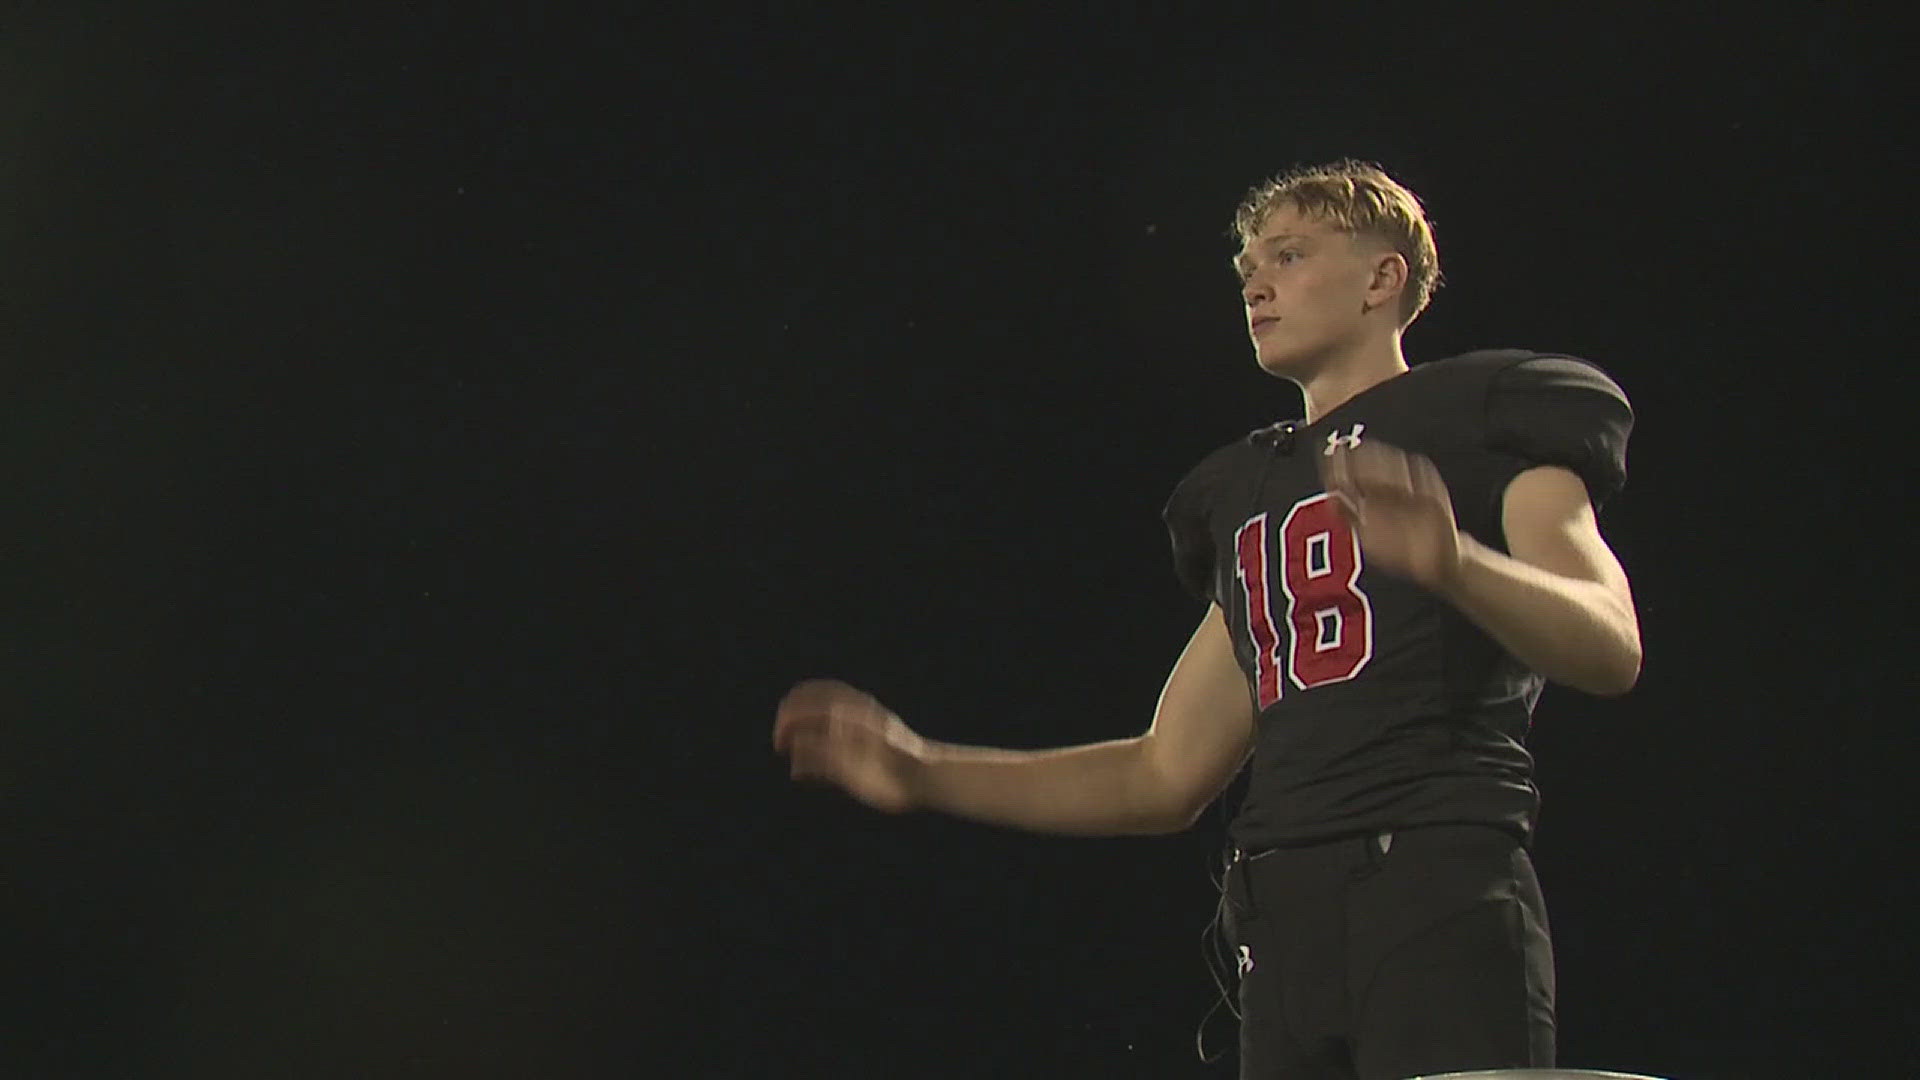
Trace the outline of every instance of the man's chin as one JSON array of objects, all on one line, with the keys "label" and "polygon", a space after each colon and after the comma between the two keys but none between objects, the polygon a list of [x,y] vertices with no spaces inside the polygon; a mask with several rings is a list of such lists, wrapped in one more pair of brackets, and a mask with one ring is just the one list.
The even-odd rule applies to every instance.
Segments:
[{"label": "man's chin", "polygon": [[1257,363],[1270,375],[1299,382],[1322,370],[1340,351],[1340,340],[1317,336],[1309,338],[1301,337],[1278,338],[1270,336],[1255,342]]},{"label": "man's chin", "polygon": [[1260,367],[1270,375],[1283,378],[1295,378],[1306,365],[1306,358],[1295,352],[1272,348],[1256,349],[1256,360]]}]

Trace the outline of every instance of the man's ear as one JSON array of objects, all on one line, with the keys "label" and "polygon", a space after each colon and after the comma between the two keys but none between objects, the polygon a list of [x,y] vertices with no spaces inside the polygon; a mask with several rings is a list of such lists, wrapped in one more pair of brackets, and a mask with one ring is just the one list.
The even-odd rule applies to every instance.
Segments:
[{"label": "man's ear", "polygon": [[1382,303],[1404,291],[1409,278],[1409,269],[1406,259],[1399,252],[1389,250],[1378,255],[1375,260],[1368,291],[1378,295]]}]

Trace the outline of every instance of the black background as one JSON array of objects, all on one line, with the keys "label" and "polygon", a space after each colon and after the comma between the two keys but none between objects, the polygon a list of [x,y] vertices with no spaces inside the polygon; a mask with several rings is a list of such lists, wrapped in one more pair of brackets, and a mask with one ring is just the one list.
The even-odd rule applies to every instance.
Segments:
[{"label": "black background", "polygon": [[1536,855],[1557,932],[1563,1064],[1704,1078],[1915,1075],[1905,747],[1913,685],[1900,512],[1910,496],[1911,149],[1894,93],[1895,35],[1828,5],[1778,15],[1484,18],[1383,7],[1334,17],[1275,5],[1227,16],[1106,10],[674,15],[396,4],[281,14],[12,4],[0,36],[0,314],[5,327],[4,910],[8,1076],[1204,1076],[1193,1033],[1215,994],[1200,955],[1219,820],[1172,838],[1070,841],[920,815],[890,818],[789,780],[767,742],[774,702],[792,681],[827,673],[867,686],[933,738],[1031,748],[1136,734],[1200,612],[1174,583],[1158,512],[1173,483],[1211,447],[1299,408],[1246,349],[1224,228],[1243,189],[1290,164],[1354,155],[1380,161],[1426,199],[1450,282],[1406,340],[1415,362],[1485,345],[1566,350],[1604,363],[1637,404],[1629,488],[1602,521],[1635,582],[1648,660],[1638,689],[1618,701],[1549,690],[1534,729],[1546,806]]}]

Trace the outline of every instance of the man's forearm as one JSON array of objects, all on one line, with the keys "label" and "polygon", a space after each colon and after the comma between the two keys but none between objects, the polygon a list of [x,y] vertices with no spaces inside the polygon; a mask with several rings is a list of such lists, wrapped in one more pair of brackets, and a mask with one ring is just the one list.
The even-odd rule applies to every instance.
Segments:
[{"label": "man's forearm", "polygon": [[1462,533],[1459,565],[1441,592],[1462,612],[1532,670],[1549,679],[1597,695],[1616,695],[1630,689],[1638,675],[1642,655],[1636,621],[1612,591],[1601,584],[1552,573],[1494,550]]},{"label": "man's forearm", "polygon": [[987,823],[1045,833],[1090,836],[1149,835],[1178,831],[1185,822],[1176,822],[1146,763],[1142,739],[1137,738],[1044,750],[1009,750],[928,742],[919,755],[911,783],[917,806]]}]

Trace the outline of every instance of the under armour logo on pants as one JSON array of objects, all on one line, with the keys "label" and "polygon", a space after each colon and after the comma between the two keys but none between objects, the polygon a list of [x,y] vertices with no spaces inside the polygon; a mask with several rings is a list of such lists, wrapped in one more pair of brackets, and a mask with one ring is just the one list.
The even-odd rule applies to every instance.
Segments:
[{"label": "under armour logo on pants", "polygon": [[1237,966],[1240,977],[1244,977],[1254,969],[1254,965],[1249,946],[1239,945]]}]

